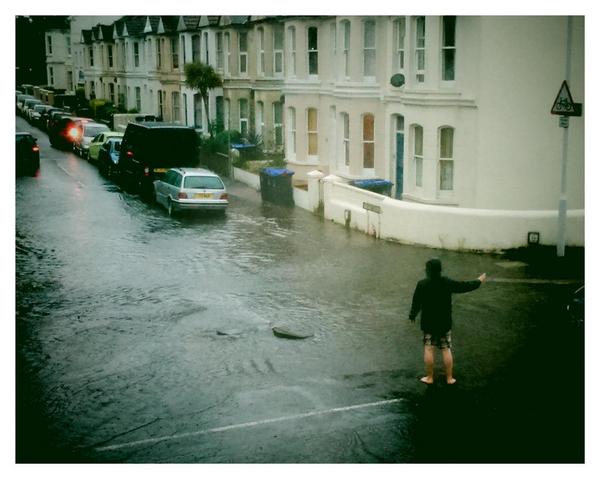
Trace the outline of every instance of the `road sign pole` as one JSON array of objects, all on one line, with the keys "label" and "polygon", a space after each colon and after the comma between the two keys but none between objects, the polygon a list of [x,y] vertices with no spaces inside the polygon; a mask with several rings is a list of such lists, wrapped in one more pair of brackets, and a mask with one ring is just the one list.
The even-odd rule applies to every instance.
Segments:
[{"label": "road sign pole", "polygon": [[[566,178],[567,172],[568,131],[568,127],[564,127],[563,132],[562,159],[561,172],[561,190],[558,209],[558,223],[557,254],[558,257],[564,257],[565,253],[566,233],[567,201],[567,182]],[[572,21],[572,16],[567,16],[567,32],[566,55],[566,64],[565,81],[569,82],[570,78],[571,62]]]}]

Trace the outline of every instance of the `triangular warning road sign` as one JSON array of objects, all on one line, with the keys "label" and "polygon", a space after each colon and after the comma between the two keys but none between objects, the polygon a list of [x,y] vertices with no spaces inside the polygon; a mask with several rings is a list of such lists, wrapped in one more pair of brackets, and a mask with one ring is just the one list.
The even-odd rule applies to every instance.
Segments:
[{"label": "triangular warning road sign", "polygon": [[552,114],[561,115],[573,115],[575,112],[575,106],[567,83],[565,79],[563,82],[552,107],[551,112]]}]

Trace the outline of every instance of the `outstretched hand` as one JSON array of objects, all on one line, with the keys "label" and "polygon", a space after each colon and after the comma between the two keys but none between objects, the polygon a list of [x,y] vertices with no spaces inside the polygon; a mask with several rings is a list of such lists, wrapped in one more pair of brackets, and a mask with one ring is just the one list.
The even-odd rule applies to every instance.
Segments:
[{"label": "outstretched hand", "polygon": [[487,277],[486,273],[481,274],[478,278],[481,283],[485,282],[487,278]]}]

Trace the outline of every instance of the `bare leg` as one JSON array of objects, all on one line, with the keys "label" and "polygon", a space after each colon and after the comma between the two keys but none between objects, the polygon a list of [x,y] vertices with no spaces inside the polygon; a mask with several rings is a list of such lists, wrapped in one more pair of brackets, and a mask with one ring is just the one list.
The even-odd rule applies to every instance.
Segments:
[{"label": "bare leg", "polygon": [[450,348],[446,348],[442,350],[443,360],[446,372],[446,378],[447,384],[453,384],[457,381],[453,377],[453,358],[452,353]]},{"label": "bare leg", "polygon": [[421,378],[420,381],[427,384],[433,384],[433,378],[434,356],[434,346],[424,346],[424,360],[425,366],[426,376]]}]

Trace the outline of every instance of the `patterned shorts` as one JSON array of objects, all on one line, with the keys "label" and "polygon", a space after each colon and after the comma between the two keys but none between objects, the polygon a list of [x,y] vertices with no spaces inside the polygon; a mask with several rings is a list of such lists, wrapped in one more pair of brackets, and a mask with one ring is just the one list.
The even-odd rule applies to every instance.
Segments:
[{"label": "patterned shorts", "polygon": [[426,346],[436,346],[440,349],[451,349],[452,345],[451,340],[451,333],[449,330],[446,334],[440,335],[435,335],[428,333],[424,333],[423,338],[423,344]]}]

